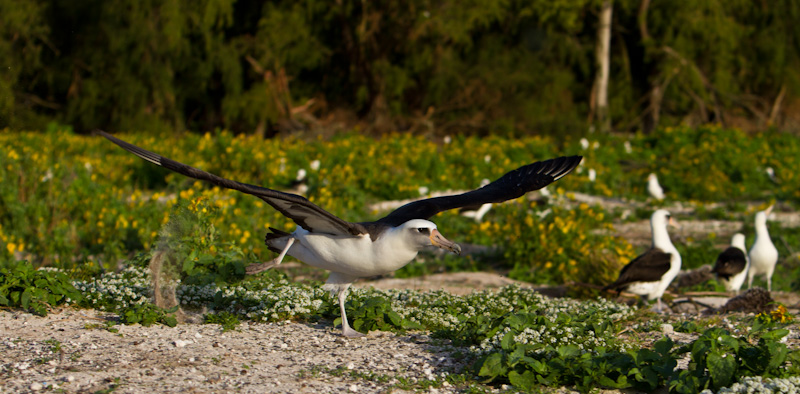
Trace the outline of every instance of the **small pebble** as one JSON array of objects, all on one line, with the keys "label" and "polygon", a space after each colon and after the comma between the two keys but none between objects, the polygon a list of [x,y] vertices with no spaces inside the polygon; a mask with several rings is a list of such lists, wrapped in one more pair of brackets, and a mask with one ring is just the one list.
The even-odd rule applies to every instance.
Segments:
[{"label": "small pebble", "polygon": [[175,346],[180,348],[184,347],[190,343],[189,341],[179,340],[177,340],[173,342]]},{"label": "small pebble", "polygon": [[35,382],[31,384],[30,389],[34,391],[38,391],[42,389],[43,387],[43,385],[41,383]]},{"label": "small pebble", "polygon": [[669,335],[674,333],[674,329],[672,325],[670,324],[664,323],[666,324],[662,324],[661,327],[662,333],[666,334],[664,335]]}]

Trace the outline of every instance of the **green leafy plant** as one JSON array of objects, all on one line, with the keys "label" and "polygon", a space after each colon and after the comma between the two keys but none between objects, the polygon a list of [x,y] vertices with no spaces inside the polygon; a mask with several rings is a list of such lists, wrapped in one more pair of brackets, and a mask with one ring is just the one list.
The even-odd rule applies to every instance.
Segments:
[{"label": "green leafy plant", "polygon": [[73,286],[70,279],[63,273],[55,271],[34,269],[32,265],[26,261],[20,261],[0,269],[0,305],[21,307],[42,316],[46,316],[50,307],[71,303],[79,303],[83,298],[82,294]]},{"label": "green leafy plant", "polygon": [[790,332],[785,329],[774,330],[762,333],[756,345],[752,345],[746,338],[733,336],[726,330],[719,328],[707,329],[696,341],[678,348],[672,353],[679,355],[690,352],[691,360],[688,369],[681,372],[669,382],[670,390],[677,393],[695,393],[705,389],[718,390],[735,382],[744,376],[785,377],[797,370],[799,366],[786,362],[800,357],[797,350],[790,352],[786,345],[779,341]]},{"label": "green leafy plant", "polygon": [[238,327],[241,322],[236,315],[226,311],[222,311],[216,313],[204,315],[204,323],[209,324],[218,324],[222,326],[223,332],[234,330]]},{"label": "green leafy plant", "polygon": [[143,304],[136,304],[120,310],[120,321],[124,324],[140,324],[144,326],[149,326],[153,324],[158,323],[173,327],[177,326],[177,319],[169,314],[178,311],[178,306],[167,309],[161,308],[151,303],[145,303]]},{"label": "green leafy plant", "polygon": [[[354,299],[348,302],[348,317],[351,321],[351,326],[358,331],[367,332],[375,330],[388,331],[401,331],[411,329],[422,329],[423,327],[419,324],[404,318],[392,309],[392,305],[390,301],[384,297],[373,296],[365,299]],[[333,324],[341,324],[341,318],[337,318]]]}]

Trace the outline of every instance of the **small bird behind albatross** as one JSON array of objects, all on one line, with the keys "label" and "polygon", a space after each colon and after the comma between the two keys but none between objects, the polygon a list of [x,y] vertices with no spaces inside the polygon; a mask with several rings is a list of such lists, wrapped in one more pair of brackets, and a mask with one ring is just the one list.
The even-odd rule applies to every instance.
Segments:
[{"label": "small bird behind albatross", "polygon": [[720,253],[713,267],[711,272],[715,274],[720,282],[724,285],[727,291],[733,291],[738,293],[746,277],[749,267],[749,259],[746,253],[745,246],[745,236],[739,232],[733,235],[730,246]]},{"label": "small bird behind albatross", "polygon": [[444,196],[415,201],[400,207],[381,219],[373,222],[350,223],[330,213],[301,196],[226,179],[164,157],[121,140],[102,131],[95,132],[145,160],[189,177],[206,181],[218,186],[240,191],[260,198],[298,225],[292,234],[271,228],[265,239],[268,248],[279,254],[274,260],[246,267],[249,274],[260,272],[278,265],[287,254],[309,265],[329,270],[331,274],[323,288],[337,294],[342,320],[342,334],[347,337],[356,337],[365,335],[351,328],[346,317],[345,304],[348,288],[358,278],[387,274],[405,266],[424,248],[435,246],[460,255],[460,245],[446,239],[438,230],[436,225],[427,219],[441,212],[466,206],[502,202],[520,197],[528,192],[542,188],[568,174],[581,162],[582,156],[561,157],[529,164],[507,173],[495,181],[481,188],[458,195]]}]

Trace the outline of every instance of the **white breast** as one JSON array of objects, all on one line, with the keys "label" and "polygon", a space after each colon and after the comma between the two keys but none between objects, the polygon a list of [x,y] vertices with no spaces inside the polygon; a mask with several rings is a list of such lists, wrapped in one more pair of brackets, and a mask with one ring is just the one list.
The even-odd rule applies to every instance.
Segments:
[{"label": "white breast", "polygon": [[288,254],[312,266],[357,277],[363,277],[387,274],[407,265],[417,254],[417,250],[410,249],[399,237],[391,236],[393,230],[389,230],[377,240],[373,242],[369,235],[355,236],[336,236],[311,233],[299,226],[293,235],[297,240],[289,250]]}]

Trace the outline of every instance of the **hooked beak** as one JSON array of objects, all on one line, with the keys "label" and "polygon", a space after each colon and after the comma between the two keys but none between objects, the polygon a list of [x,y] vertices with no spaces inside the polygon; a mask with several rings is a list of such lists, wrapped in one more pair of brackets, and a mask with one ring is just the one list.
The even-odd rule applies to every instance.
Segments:
[{"label": "hooked beak", "polygon": [[448,250],[456,254],[456,255],[460,255],[461,251],[461,247],[457,244],[446,239],[437,229],[433,229],[431,233],[430,238],[432,245],[440,248]]},{"label": "hooked beak", "polygon": [[675,228],[679,228],[681,227],[679,223],[671,216],[670,216],[667,224]]},{"label": "hooked beak", "polygon": [[766,207],[765,213],[767,217],[768,218],[773,209],[774,205],[775,204],[771,205],[767,208]]}]

